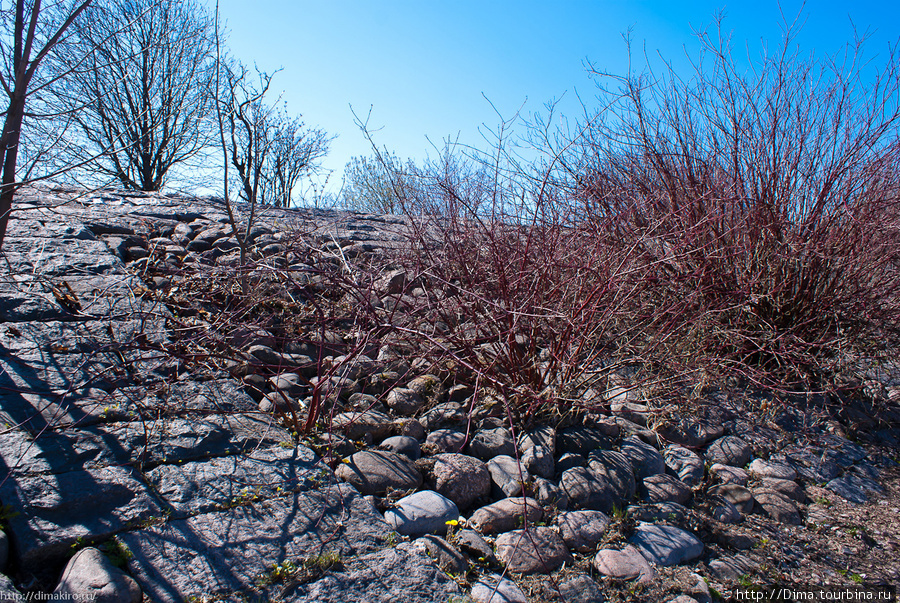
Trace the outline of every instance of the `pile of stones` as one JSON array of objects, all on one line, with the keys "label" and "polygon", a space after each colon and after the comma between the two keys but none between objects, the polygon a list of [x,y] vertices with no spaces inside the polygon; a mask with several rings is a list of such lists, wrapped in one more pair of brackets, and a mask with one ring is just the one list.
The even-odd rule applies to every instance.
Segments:
[{"label": "pile of stones", "polygon": [[[611,387],[598,410],[519,428],[468,385],[389,346],[348,356],[347,333],[331,332],[315,341],[282,342],[262,325],[223,334],[238,354],[203,375],[157,353],[173,342],[165,296],[134,295],[142,288],[163,292],[179,287],[194,267],[235,267],[242,259],[222,205],[212,200],[106,193],[83,199],[71,191],[35,192],[12,224],[5,254],[14,268],[0,308],[3,379],[0,494],[12,547],[0,538],[0,562],[16,580],[0,579],[0,590],[49,590],[125,601],[263,597],[297,601],[397,600],[410,601],[602,601],[608,584],[660,582],[673,565],[689,569],[692,578],[676,599],[681,603],[710,601],[710,582],[721,592],[760,569],[753,551],[761,522],[783,530],[803,530],[824,509],[808,490],[816,486],[857,505],[883,493],[882,475],[895,461],[868,452],[833,429],[809,429],[799,412],[788,408],[765,424],[753,421],[744,396],[719,392],[691,417],[659,423],[637,387]],[[402,219],[336,212],[272,210],[247,235],[252,261],[286,273],[309,274],[313,262],[375,256],[399,242]],[[303,416],[313,403],[312,390],[325,392],[322,432],[298,444],[287,416]],[[391,307],[408,290],[406,273],[387,271],[374,287],[380,307]],[[889,401],[877,437],[885,444],[897,444],[900,408]],[[306,256],[284,240],[287,224],[310,241]],[[900,398],[900,380],[878,382],[887,401]]]}]

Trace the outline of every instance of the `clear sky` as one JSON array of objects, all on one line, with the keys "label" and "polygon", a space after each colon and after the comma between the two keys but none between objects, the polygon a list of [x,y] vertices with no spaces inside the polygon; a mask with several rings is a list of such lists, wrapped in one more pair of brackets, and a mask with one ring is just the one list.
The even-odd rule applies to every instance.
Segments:
[{"label": "clear sky", "polygon": [[791,21],[799,14],[805,25],[798,40],[802,50],[832,54],[853,38],[853,28],[871,34],[867,55],[883,62],[889,45],[900,37],[900,2],[870,0],[836,1],[764,0],[732,2],[721,0],[557,0],[552,2],[496,0],[220,0],[220,12],[230,32],[227,46],[238,59],[270,72],[281,68],[274,81],[273,91],[280,92],[289,112],[302,114],[305,121],[337,136],[322,167],[333,172],[328,189],[339,189],[344,165],[352,156],[371,154],[371,147],[354,123],[351,107],[363,118],[371,111],[370,127],[377,130],[375,142],[402,157],[422,161],[448,138],[476,146],[483,144],[478,128],[495,127],[499,120],[487,97],[504,117],[511,117],[521,106],[525,115],[542,111],[546,102],[563,97],[562,110],[576,118],[579,110],[576,94],[590,105],[595,87],[584,67],[586,59],[604,70],[623,74],[627,69],[627,51],[621,35],[630,28],[634,42],[685,67],[685,50],[695,53],[698,47],[692,31],[712,24],[714,15],[724,10],[726,30],[730,32],[740,53],[758,53],[764,43],[776,47],[781,38],[782,13]]}]

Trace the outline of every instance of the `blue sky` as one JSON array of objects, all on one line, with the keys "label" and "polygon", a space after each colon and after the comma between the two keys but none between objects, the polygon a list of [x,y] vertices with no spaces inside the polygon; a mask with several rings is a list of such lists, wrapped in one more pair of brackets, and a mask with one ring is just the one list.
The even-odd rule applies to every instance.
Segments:
[{"label": "blue sky", "polygon": [[372,149],[354,123],[351,107],[363,118],[371,111],[370,127],[377,130],[375,142],[402,157],[422,161],[448,138],[476,146],[484,146],[478,128],[497,126],[499,118],[485,96],[505,118],[522,108],[524,115],[542,111],[546,102],[563,97],[562,110],[576,118],[580,108],[576,94],[590,105],[595,88],[583,65],[587,59],[599,68],[622,74],[627,68],[627,51],[621,35],[630,29],[634,41],[686,68],[685,50],[694,54],[698,47],[692,30],[710,25],[716,12],[725,11],[725,26],[740,53],[758,53],[764,43],[774,48],[781,39],[782,11],[791,21],[799,14],[806,23],[798,40],[802,50],[832,54],[853,37],[853,27],[872,33],[866,56],[885,58],[889,44],[900,37],[900,3],[868,0],[840,1],[758,0],[753,2],[634,0],[481,1],[395,0],[220,0],[220,12],[230,31],[228,46],[236,58],[270,72],[280,68],[273,85],[291,113],[301,113],[307,124],[318,126],[336,137],[322,168],[333,172],[327,188],[338,190],[344,165],[353,155],[369,155]]}]

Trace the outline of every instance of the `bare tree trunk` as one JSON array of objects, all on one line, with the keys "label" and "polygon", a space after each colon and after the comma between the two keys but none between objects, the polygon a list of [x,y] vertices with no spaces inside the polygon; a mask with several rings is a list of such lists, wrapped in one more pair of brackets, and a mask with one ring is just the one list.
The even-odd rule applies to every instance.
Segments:
[{"label": "bare tree trunk", "polygon": [[26,32],[26,0],[16,0],[13,36],[13,55],[6,64],[11,65],[13,73],[0,73],[0,82],[9,98],[0,146],[0,156],[3,170],[0,188],[0,249],[4,241],[15,194],[18,186],[16,174],[22,130],[30,85],[40,64],[58,43],[65,32],[75,20],[90,4],[92,0],[85,0],[63,18],[60,26],[46,39],[35,57],[31,58],[35,44],[41,12],[41,0],[34,0],[28,15],[28,26]]}]

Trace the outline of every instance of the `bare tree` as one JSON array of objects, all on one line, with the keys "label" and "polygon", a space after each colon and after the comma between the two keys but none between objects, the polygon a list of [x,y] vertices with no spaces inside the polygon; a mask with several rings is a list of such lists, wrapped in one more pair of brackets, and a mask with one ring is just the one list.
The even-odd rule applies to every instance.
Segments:
[{"label": "bare tree", "polygon": [[391,214],[402,211],[402,205],[412,197],[404,188],[411,185],[417,170],[412,161],[407,161],[406,165],[393,153],[379,153],[374,157],[353,157],[345,166],[345,181],[342,193],[341,205],[348,208],[362,211]]},{"label": "bare tree", "polygon": [[88,8],[92,0],[84,0],[73,4],[61,1],[44,6],[40,0],[16,0],[15,5],[0,1],[0,83],[8,99],[3,115],[4,123],[0,141],[0,164],[2,168],[2,180],[0,186],[0,247],[2,247],[15,194],[21,183],[17,179],[17,168],[23,129],[26,124],[26,109],[30,98],[60,75],[44,77],[40,70],[41,65],[63,38],[81,14]]},{"label": "bare tree", "polygon": [[327,153],[329,140],[323,130],[306,128],[299,117],[290,117],[283,113],[277,113],[270,116],[267,132],[270,139],[267,153],[264,159],[264,177],[261,186],[261,197],[263,202],[279,207],[290,207],[294,190],[303,176],[315,169],[315,162]]},{"label": "bare tree", "polygon": [[103,152],[100,160],[89,165],[91,174],[114,178],[126,189],[154,191],[164,186],[171,169],[195,156],[209,144],[212,123],[209,117],[213,107],[214,45],[211,20],[205,10],[194,0],[95,0],[93,5],[72,29],[77,41],[68,58],[72,64],[81,64],[76,77],[65,80],[60,93],[71,97],[70,105],[82,100],[86,105],[77,115],[77,123],[90,152]]},{"label": "bare tree", "polygon": [[224,73],[225,84],[224,99],[220,98],[220,103],[224,104],[225,129],[230,155],[229,163],[235,168],[239,198],[248,203],[253,207],[259,198],[264,179],[264,165],[272,140],[268,131],[269,119],[272,109],[266,106],[263,100],[271,85],[272,76],[257,70],[256,83],[252,81],[251,72],[239,63],[226,69]]},{"label": "bare tree", "polygon": [[255,76],[243,65],[236,64],[224,71],[224,98],[219,101],[224,104],[224,125],[230,156],[228,162],[235,170],[239,198],[252,205],[258,202],[286,207],[290,205],[292,192],[303,175],[315,168],[315,162],[327,153],[329,140],[324,131],[306,127],[299,117],[290,117],[284,112],[275,110],[264,101],[271,85],[272,76],[258,71]]}]

